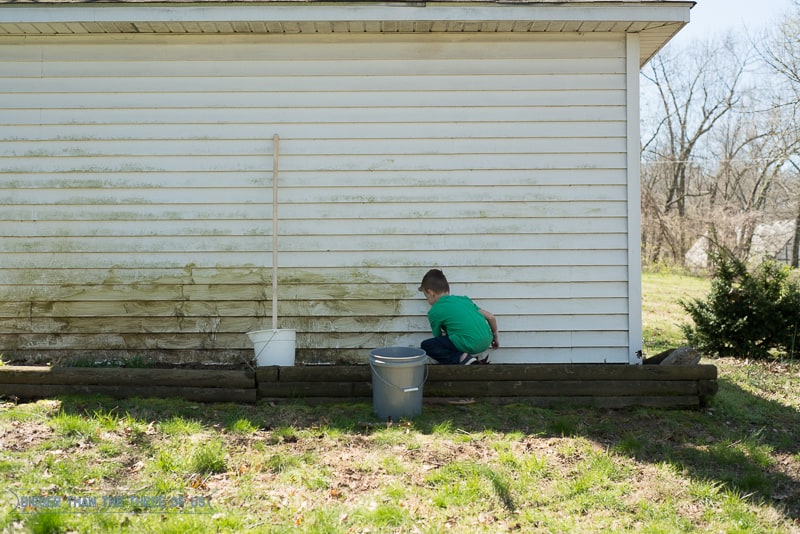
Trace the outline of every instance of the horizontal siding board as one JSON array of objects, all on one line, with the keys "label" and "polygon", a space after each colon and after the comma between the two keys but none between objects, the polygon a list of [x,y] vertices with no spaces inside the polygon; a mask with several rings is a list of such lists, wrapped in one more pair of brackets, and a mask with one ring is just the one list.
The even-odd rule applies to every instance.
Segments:
[{"label": "horizontal siding board", "polygon": [[580,103],[570,106],[535,106],[513,107],[488,106],[483,102],[477,102],[470,106],[468,112],[459,107],[420,107],[416,106],[382,108],[378,107],[332,108],[271,108],[261,105],[251,108],[223,106],[199,110],[194,108],[168,108],[106,109],[78,108],[60,109],[54,108],[4,109],[1,102],[0,107],[8,124],[30,125],[67,124],[162,124],[214,124],[218,122],[233,123],[263,124],[273,134],[284,124],[303,124],[332,123],[345,124],[404,123],[408,124],[451,123],[462,121],[470,123],[542,122],[625,121],[625,107],[620,105],[591,106]]},{"label": "horizontal siding board", "polygon": [[360,37],[202,38],[135,37],[121,44],[97,38],[32,41],[0,47],[0,69],[6,82],[0,89],[0,199],[5,205],[0,221],[14,231],[0,241],[0,349],[33,355],[62,354],[64,350],[217,352],[227,354],[252,347],[243,332],[269,326],[271,313],[272,134],[281,134],[279,227],[279,312],[282,327],[298,329],[298,360],[331,361],[347,356],[363,362],[372,346],[416,344],[427,335],[426,304],[416,289],[422,274],[431,266],[443,265],[457,293],[470,295],[499,316],[503,347],[492,356],[497,362],[628,362],[627,231],[625,48],[623,35],[581,36]]},{"label": "horizontal siding board", "polygon": [[[585,68],[596,59],[611,58],[623,59],[625,55],[623,34],[604,35],[552,35],[478,36],[391,36],[371,35],[362,37],[351,35],[322,41],[316,37],[296,37],[288,40],[285,36],[257,36],[249,39],[239,36],[219,47],[219,40],[178,37],[140,38],[133,42],[107,46],[109,40],[98,37],[67,41],[52,39],[11,41],[0,50],[0,60],[13,63],[23,61],[43,61],[43,68],[62,63],[94,63],[104,60],[118,67],[140,64],[146,69],[161,65],[174,69],[185,60],[208,62],[216,68],[223,68],[230,62],[245,58],[256,67],[270,61],[282,62],[299,74],[307,74],[317,70],[303,69],[296,59],[327,61],[351,61],[354,67],[372,61],[377,65],[415,59],[425,59],[414,64],[415,69],[423,69],[431,63],[435,68],[427,73],[442,72],[437,68],[452,62],[463,62],[465,74],[480,68],[486,59],[494,62],[527,60],[572,61],[578,64],[575,70]],[[374,71],[370,67],[352,74],[368,74]],[[477,71],[483,75],[492,71]],[[46,75],[58,75],[47,71]]]},{"label": "horizontal siding board", "polygon": [[358,106],[383,108],[387,107],[402,108],[418,107],[427,108],[461,108],[473,106],[498,107],[595,106],[625,106],[625,94],[623,90],[583,90],[497,91],[493,100],[487,100],[485,91],[463,91],[416,93],[393,91],[374,92],[334,91],[279,92],[263,94],[237,93],[213,93],[209,92],[184,94],[180,93],[61,93],[57,100],[46,94],[12,93],[3,94],[3,105],[12,108],[56,109],[61,108],[114,108],[125,107],[129,109],[166,107],[171,108],[249,108],[258,107],[281,108],[334,108]]},{"label": "horizontal siding board", "polygon": [[[544,250],[511,254],[502,254],[506,249],[498,246],[488,251],[472,251],[469,255],[459,251],[427,251],[407,250],[386,252],[362,251],[354,261],[351,254],[338,255],[315,252],[280,252],[278,265],[282,268],[315,270],[319,268],[356,268],[372,266],[395,267],[405,266],[418,272],[426,270],[431,264],[477,267],[485,265],[496,267],[528,267],[532,262],[545,266],[591,266],[595,265],[614,266],[627,265],[626,249],[604,250],[600,260],[597,252],[582,250]],[[187,266],[216,267],[230,264],[244,266],[271,265],[272,252],[255,250],[244,252],[239,251],[219,252],[212,251],[198,252],[185,252],[173,251],[138,253],[123,253],[112,256],[105,252],[61,252],[57,255],[50,253],[14,253],[4,254],[3,263],[6,268],[81,268],[89,264],[96,268],[113,269],[120,265],[132,267],[163,267],[182,268]],[[409,262],[410,251],[415,259]]]},{"label": "horizontal siding board", "polygon": [[[125,308],[132,311],[126,315],[92,314],[80,316],[73,314],[73,308],[63,306],[59,308],[70,315],[49,317],[43,314],[33,320],[23,317],[0,317],[2,331],[8,333],[44,333],[64,331],[68,328],[71,333],[114,333],[143,331],[158,333],[171,333],[179,329],[190,329],[197,332],[210,331],[229,333],[239,333],[260,328],[263,319],[259,317],[255,306],[247,307],[244,300],[239,308],[228,307],[223,310],[229,313],[237,309],[243,314],[221,317],[217,320],[208,320],[209,305],[186,305],[180,307],[180,316],[175,315],[176,307],[143,305],[127,302]],[[594,332],[626,331],[627,322],[624,315],[573,315],[540,315],[535,322],[515,316],[502,316],[504,328],[502,335],[504,348],[509,343],[505,336],[520,337],[516,332],[526,332],[542,342],[544,338],[540,332],[567,332],[578,330],[586,332],[590,339],[595,339]],[[411,332],[428,336],[427,323],[422,315],[411,317],[385,317],[379,321],[367,316],[322,315],[305,322],[305,332],[326,335],[332,331],[341,332],[361,332],[368,323],[376,332],[397,333]],[[111,311],[111,303],[103,303],[99,308],[101,312]],[[85,307],[75,306],[74,310],[85,310]],[[98,321],[96,317],[103,317],[103,321]]]},{"label": "horizontal siding board", "polygon": [[[158,61],[159,55],[164,53],[163,48],[144,61],[102,61],[48,60],[43,64],[38,57],[20,61],[7,61],[7,75],[11,80],[44,77],[55,82],[72,79],[78,70],[84,78],[98,78],[102,80],[113,75],[117,80],[129,78],[133,81],[146,78],[151,83],[165,77],[187,79],[204,77],[211,73],[221,77],[257,80],[262,78],[293,77],[310,80],[308,62],[283,61],[279,59],[229,59],[223,62],[196,60],[182,62]],[[357,60],[337,59],[333,61],[314,60],[314,73],[318,77],[347,80],[344,76],[374,76],[417,79],[421,76],[448,76],[456,78],[523,75],[535,79],[546,77],[569,79],[565,75],[578,78],[588,76],[609,77],[625,75],[625,64],[623,57],[597,57],[589,64],[581,58],[546,59],[518,58],[476,62],[469,59],[430,59],[404,70],[407,74],[399,75],[397,63],[387,58],[371,60]],[[76,90],[85,91],[86,87],[76,86]],[[259,71],[263,75],[256,78],[254,71]],[[8,91],[16,86],[10,84]],[[8,59],[0,55],[0,60]],[[474,79],[473,83],[482,83]]]},{"label": "horizontal siding board", "polygon": [[[412,188],[399,186],[363,187],[356,189],[350,187],[280,188],[280,202],[287,204],[372,204],[395,203],[410,205],[433,198],[447,199],[449,203],[460,203],[481,202],[490,192],[495,202],[523,202],[624,201],[625,187],[615,185],[602,185],[590,186],[566,185],[562,186],[528,187],[498,186],[489,188],[466,186],[418,187]],[[178,188],[120,188],[13,189],[0,190],[0,200],[5,204],[140,204],[159,203],[169,199],[184,203],[233,204],[245,204],[257,201],[265,201],[269,192],[264,188],[235,188],[223,187],[198,189],[189,196]]]},{"label": "horizontal siding board", "polygon": [[[288,252],[280,254],[279,265],[283,267],[305,268],[330,267],[361,266],[377,265],[394,266],[406,265],[423,272],[434,262],[443,265],[476,266],[484,265],[501,266],[526,266],[533,262],[542,265],[596,265],[602,261],[602,265],[627,265],[626,249],[603,251],[602,260],[598,260],[598,254],[594,251],[541,250],[534,253],[526,251],[515,254],[503,254],[506,248],[497,245],[490,251],[472,251],[468,254],[458,251],[430,251],[426,254],[416,250],[385,252],[363,251],[355,262],[347,255],[321,254],[314,252]],[[413,259],[409,261],[409,253],[413,254]]]},{"label": "horizontal siding board", "polygon": [[[519,169],[578,169],[585,168],[624,169],[626,155],[622,152],[606,153],[577,153],[563,154],[553,153],[517,154],[512,157],[506,154],[445,153],[436,155],[417,154],[403,155],[379,154],[374,155],[342,154],[286,157],[281,160],[281,169],[285,171],[312,171],[323,172],[336,171],[381,170],[436,171],[457,169],[459,164],[474,169],[508,170]],[[135,171],[148,172],[168,171],[191,172],[228,171],[255,171],[270,172],[272,160],[265,155],[246,156],[225,155],[221,156],[202,155],[188,156],[151,156],[138,158],[130,155],[121,156],[27,157],[0,157],[0,173],[46,172],[62,172],[66,173],[85,172],[107,173]]]},{"label": "horizontal siding board", "polygon": [[466,235],[453,233],[448,235],[416,235],[412,243],[407,236],[388,235],[374,236],[341,236],[337,239],[331,239],[326,236],[294,236],[281,245],[279,240],[279,250],[289,252],[298,251],[357,252],[363,248],[373,251],[393,251],[398,250],[423,251],[461,251],[467,253],[495,249],[510,251],[548,250],[556,249],[567,250],[585,250],[592,247],[596,250],[613,250],[627,247],[625,234],[576,234],[565,240],[564,235],[516,233],[506,244],[499,245],[497,234],[487,235]]},{"label": "horizontal siding board", "polygon": [[[205,309],[205,314],[190,317],[171,315],[150,316],[146,314],[121,316],[103,316],[104,321],[98,321],[95,316],[87,317],[42,317],[32,321],[26,318],[0,318],[0,329],[8,334],[68,332],[72,334],[124,334],[144,332],[159,334],[171,334],[178,330],[234,334],[259,329],[262,319],[256,316],[238,316],[209,319]],[[623,315],[597,324],[599,316],[573,316],[555,316],[557,320],[537,320],[537,330],[532,331],[539,343],[549,346],[559,346],[567,342],[571,346],[593,346],[605,339],[610,344],[625,334],[626,322],[622,321]],[[392,334],[410,332],[430,337],[424,316],[418,316],[411,320],[407,318],[392,317],[384,318],[380,321],[367,316],[344,317],[340,316],[320,316],[305,323],[305,332],[319,334],[323,338],[333,331],[340,333],[360,333],[366,324],[370,324],[372,332]],[[503,322],[509,333],[503,332],[502,339],[504,347],[516,337],[521,340],[519,335],[510,333],[532,325],[528,322],[511,320]],[[554,329],[547,328],[548,324],[554,324]],[[580,335],[572,333],[580,329]]]},{"label": "horizontal siding board", "polygon": [[3,220],[16,221],[99,221],[116,220],[139,221],[163,221],[167,220],[180,221],[205,219],[206,220],[256,220],[266,218],[272,219],[272,206],[261,204],[235,204],[227,205],[189,204],[177,203],[171,204],[133,204],[127,205],[119,204],[105,205],[71,204],[48,204],[34,203],[26,205],[18,204],[3,211]]},{"label": "horizontal siding board", "polygon": [[[472,108],[466,116],[463,110],[443,108],[435,114],[425,114],[421,108],[413,107],[414,115],[405,114],[403,109],[387,108],[380,110],[352,108],[340,110],[330,108],[318,109],[277,110],[263,107],[246,108],[178,109],[154,108],[93,110],[89,109],[69,109],[7,108],[0,102],[5,126],[0,125],[4,137],[14,139],[18,133],[37,129],[35,139],[51,139],[50,128],[59,137],[75,135],[69,139],[83,139],[96,137],[100,139],[133,138],[173,139],[178,138],[269,139],[275,128],[280,127],[282,135],[292,139],[351,137],[360,138],[412,138],[419,134],[419,124],[425,124],[426,132],[430,129],[432,137],[550,136],[568,138],[576,134],[596,136],[608,135],[625,136],[624,108],[617,106],[567,106],[511,109],[507,108]],[[185,124],[194,125],[190,131],[180,127]]]},{"label": "horizontal siding board", "polygon": [[[610,234],[625,233],[627,226],[626,218],[516,218],[453,219],[373,219],[369,225],[361,225],[357,216],[345,219],[328,219],[324,224],[312,219],[280,220],[280,236],[362,236],[403,235],[480,234]],[[103,220],[103,226],[98,226],[92,221],[71,220],[69,225],[64,224],[68,220],[46,220],[15,224],[15,238],[51,236],[68,237],[106,236],[111,237],[189,236],[202,235],[272,237],[272,219],[200,219],[184,220],[184,225],[176,224],[167,227],[160,221],[146,221],[136,218],[137,225],[131,225],[129,220]]]},{"label": "horizontal siding board", "polygon": [[[185,123],[147,123],[101,124],[71,123],[43,125],[18,124],[6,125],[0,124],[0,141],[68,141],[74,143],[80,141],[157,140],[167,141],[189,139],[196,140],[246,140],[271,146],[273,132],[263,125],[249,122],[242,116],[242,122],[225,124],[193,122],[191,128],[187,128]],[[452,138],[455,130],[463,140],[496,138],[529,139],[543,138],[568,140],[574,138],[577,130],[583,138],[625,138],[625,122],[609,120],[596,122],[577,119],[573,121],[555,121],[459,122],[427,122],[424,130],[426,139]],[[319,122],[311,124],[280,123],[281,138],[295,142],[345,139],[363,141],[379,138],[383,140],[400,140],[415,139],[420,133],[420,125],[408,122],[380,123],[362,123]],[[21,118],[21,111],[7,111]]]},{"label": "horizontal siding board", "polygon": [[[522,199],[512,202],[467,202],[449,203],[445,197],[438,202],[422,201],[411,204],[403,203],[353,203],[303,204],[297,203],[281,211],[289,218],[352,218],[354,204],[358,204],[359,218],[376,219],[405,217],[426,218],[436,218],[447,214],[454,218],[529,217],[570,217],[574,216],[593,217],[623,217],[627,215],[625,202],[602,202],[573,200],[569,201]],[[444,212],[442,204],[449,204],[449,209]]]},{"label": "horizontal siding board", "polygon": [[[69,349],[88,350],[159,349],[168,350],[237,349],[247,342],[247,337],[240,332],[230,333],[216,331],[216,322],[208,321],[206,331],[176,333],[172,332],[155,335],[149,333],[120,331],[105,333],[95,330],[91,333],[29,332],[14,334],[0,334],[0,342],[10,350],[54,350]],[[620,349],[620,345],[627,345],[627,332],[600,331],[575,333],[565,332],[507,333],[501,335],[502,350],[493,351],[491,359],[501,363],[516,363],[509,360],[509,356],[520,355],[535,338],[540,355],[550,351],[555,354],[574,353],[591,354],[592,350],[609,354],[627,353],[627,349]],[[328,331],[323,333],[305,332],[297,337],[297,347],[301,349],[348,349],[352,351],[364,350],[368,353],[371,347],[383,347],[395,343],[399,346],[415,345],[430,334],[371,331],[357,333]],[[286,327],[291,328],[302,321],[293,322],[289,319]],[[539,363],[554,363],[551,361],[543,361]]]},{"label": "horizontal siding board", "polygon": [[[40,237],[34,240],[29,237],[9,237],[0,242],[0,252],[23,253],[97,252],[114,254],[119,253],[162,252],[214,252],[261,251],[269,246],[263,236],[206,235],[201,237],[195,236],[191,239],[186,236],[92,236],[91,240],[80,237]],[[374,252],[413,251],[461,251],[465,253],[497,248],[497,235],[452,235],[415,236],[412,243],[408,236],[387,235],[377,236],[338,236],[338,240],[320,236],[294,236],[279,244],[280,252],[352,252],[356,253],[366,248]],[[550,250],[585,250],[591,246],[596,250],[610,250],[626,248],[626,236],[622,234],[610,234],[576,235],[565,241],[564,236],[548,234],[516,234],[501,249],[507,251]]]},{"label": "horizontal siding board", "polygon": [[254,199],[258,199],[259,193],[265,197],[264,188],[229,188],[225,187],[209,188],[193,191],[188,195],[186,191],[177,188],[147,189],[143,188],[131,189],[121,188],[73,188],[51,189],[28,189],[0,190],[0,202],[7,204],[25,205],[34,204],[83,205],[143,205],[168,201],[184,204],[202,204],[217,205],[232,204],[237,205],[251,203]]},{"label": "horizontal siding board", "polygon": [[[39,301],[18,301],[4,303],[0,315],[5,320],[31,320],[32,313],[43,320],[67,321],[71,318],[102,319],[119,318],[124,321],[126,317],[187,317],[198,318],[215,316],[214,325],[222,317],[239,318],[244,317],[258,321],[265,320],[271,316],[270,301],[254,290],[250,299],[237,301],[217,295],[217,300],[188,300],[182,297],[172,300],[145,300],[136,298],[147,296],[130,292],[121,299],[110,299],[108,294],[88,294],[81,300]],[[526,335],[543,330],[557,331],[571,329],[554,323],[559,317],[569,324],[591,331],[602,330],[603,317],[614,317],[613,325],[627,312],[622,298],[582,298],[574,297],[570,299],[538,298],[531,303],[535,313],[528,313],[512,300],[477,299],[476,303],[490,309],[503,319],[502,337]],[[309,324],[326,324],[339,319],[360,321],[362,326],[369,322],[382,325],[382,330],[402,332],[413,323],[412,331],[427,333],[429,328],[425,319],[425,303],[422,299],[397,301],[374,299],[339,301],[329,297],[316,300],[279,302],[279,310],[282,318],[296,325],[301,319]],[[330,328],[322,328],[325,333],[335,332]],[[313,319],[304,319],[309,313]],[[506,329],[505,317],[509,321]]]},{"label": "horizontal siding board", "polygon": [[490,188],[469,186],[431,187],[361,187],[356,190],[352,188],[322,187],[305,189],[286,187],[281,189],[280,201],[287,204],[316,202],[323,203],[401,203],[409,205],[432,198],[446,198],[448,203],[479,202],[486,199],[488,194],[498,202],[531,201],[541,202],[560,201],[617,201],[624,200],[625,187],[612,185],[580,186],[576,185],[533,187],[518,187],[498,185]]},{"label": "horizontal siding board", "polygon": [[[110,270],[94,267],[75,269],[56,268],[31,270],[24,268],[0,267],[0,284],[11,286],[61,286],[65,277],[74,284],[91,284],[101,280],[107,280],[117,284],[164,283],[181,284],[213,284],[223,276],[229,283],[248,284],[267,284],[271,290],[271,267],[245,267],[209,268],[194,265],[177,268],[153,268],[117,267]],[[564,265],[557,266],[529,265],[522,267],[507,268],[493,267],[446,267],[453,289],[465,293],[463,287],[469,287],[471,294],[477,291],[482,295],[494,294],[492,287],[507,284],[512,287],[518,283],[570,283],[593,282],[625,282],[627,278],[627,266],[586,266]],[[394,268],[377,267],[357,268],[316,269],[313,273],[298,269],[279,271],[279,290],[287,285],[313,284],[312,280],[331,281],[347,279],[349,285],[370,285],[375,283],[408,285],[411,289],[416,290],[422,275],[416,271],[401,267]]]},{"label": "horizontal siding board", "polygon": [[[407,172],[370,170],[321,174],[313,171],[282,172],[279,181],[281,188],[351,187],[382,186],[434,186],[438,185],[507,187],[511,186],[624,185],[625,174],[616,169],[592,169],[538,170],[534,173],[529,170],[504,170],[502,183],[498,181],[497,173],[492,170],[461,170],[439,171],[434,174],[426,171]],[[164,173],[154,172],[126,172],[97,174],[93,173],[73,173],[68,176],[62,173],[44,173],[0,174],[0,188],[11,189],[130,188],[189,188],[198,189],[219,187],[222,182],[227,188],[248,187],[272,188],[271,173],[220,171],[199,173],[181,172]]]},{"label": "horizontal siding board", "polygon": [[[271,100],[271,92],[303,92],[313,96],[320,90],[319,76],[283,76],[267,70],[265,75],[253,75],[252,65],[244,64],[240,75],[232,74],[221,79],[215,66],[191,75],[181,71],[166,72],[156,78],[151,71],[142,76],[133,76],[128,72],[118,77],[111,77],[115,68],[110,68],[98,76],[88,93],[85,77],[72,77],[66,76],[42,78],[38,76],[16,77],[9,70],[0,95],[25,94],[43,99],[46,94],[71,92],[77,95],[94,95],[112,92],[121,95],[151,93],[154,87],[158,88],[158,94],[177,93],[192,95],[199,93],[230,92],[232,87],[237,91],[259,93],[264,99]],[[383,92],[414,91],[422,85],[432,91],[462,92],[492,90],[497,87],[497,80],[492,78],[502,76],[504,90],[517,92],[528,91],[605,90],[618,91],[624,80],[624,70],[614,73],[572,73],[562,74],[551,72],[532,74],[541,70],[543,65],[532,64],[527,74],[488,74],[485,78],[474,73],[459,75],[428,74],[394,75],[388,73],[377,77],[375,72],[360,75],[355,73],[330,75],[324,77],[325,88],[333,92],[349,92],[352,96],[375,91]],[[616,66],[624,68],[622,60],[615,60]],[[391,65],[396,70],[403,70],[403,66]],[[314,69],[313,65],[305,64],[303,68]],[[263,70],[269,69],[269,65],[262,65]],[[561,65],[562,70],[570,65]]]},{"label": "horizontal siding board", "polygon": [[[491,218],[487,217],[479,220],[447,218],[443,219],[374,219],[368,226],[359,228],[359,235],[409,235],[450,234],[522,234],[526,233],[573,234],[624,233],[626,229],[626,221],[623,217],[595,218],[539,218],[541,219],[503,217]],[[312,220],[293,220],[280,221],[280,235],[294,236],[315,235],[319,236],[334,235],[350,235],[354,226],[358,226],[358,217],[349,219],[328,219],[323,226]]]},{"label": "horizontal siding board", "polygon": [[37,237],[46,239],[50,236],[61,238],[96,237],[108,237],[123,238],[128,237],[189,236],[260,236],[263,240],[264,236],[271,236],[272,231],[271,220],[260,220],[212,219],[198,218],[200,219],[187,220],[182,224],[164,225],[162,221],[143,221],[135,218],[136,225],[131,225],[130,220],[116,220],[98,219],[103,221],[102,227],[91,221],[69,220],[45,220],[34,222],[15,223],[15,236],[7,239],[16,240],[28,237]]},{"label": "horizontal siding board", "polygon": [[[292,204],[290,214],[284,214],[288,210],[284,208],[281,217],[289,216],[293,219],[353,219],[353,205],[358,204],[359,219],[393,219],[408,217],[431,219],[446,218],[484,218],[501,217],[518,218],[623,217],[627,215],[625,202],[561,201],[474,202],[469,203],[464,202],[452,205],[450,211],[443,212],[442,205],[447,203],[445,198],[440,202],[418,202],[410,206],[404,203],[351,203],[323,204]],[[189,204],[175,200],[174,204],[126,204],[104,205],[74,204],[43,204],[39,203],[21,204],[4,209],[4,216],[11,220],[69,220],[72,213],[75,220],[138,220],[145,220],[235,219],[257,219],[272,216],[271,206],[262,204]]]},{"label": "horizontal siding board", "polygon": [[[443,142],[435,142],[427,136],[422,139],[326,139],[318,138],[308,141],[303,141],[284,138],[281,144],[282,157],[353,154],[368,155],[374,154],[399,156],[407,155],[470,154],[561,154],[611,152],[625,151],[625,137],[572,137],[564,139],[550,138],[512,138],[448,139]],[[210,156],[261,156],[272,151],[272,141],[242,139],[230,140],[211,139],[203,140],[165,140],[156,144],[150,139],[127,141],[104,141],[100,146],[94,141],[57,140],[34,143],[28,140],[20,142],[6,142],[0,145],[0,158],[20,156],[25,157],[79,157],[89,154],[93,157],[114,156],[118,157],[139,156],[179,156],[185,154],[202,154]]]},{"label": "horizontal siding board", "polygon": [[[10,297],[28,302],[107,301],[160,301],[251,300],[266,300],[272,297],[271,284],[266,285],[267,279],[255,284],[230,284],[174,283],[164,282],[142,286],[138,284],[114,284],[106,282],[101,286],[94,284],[71,284],[67,286],[43,285],[28,289],[24,285],[4,287]],[[483,291],[490,292],[485,296],[467,283],[460,286],[474,298],[509,299],[519,298],[544,299],[615,298],[626,283],[620,282],[544,283],[516,282],[512,284],[495,283]],[[341,303],[355,300],[374,299],[374,290],[370,284],[348,284],[320,281],[312,284],[293,284],[284,289],[279,288],[278,294],[281,302],[334,300]],[[422,300],[413,284],[395,285],[392,292],[407,297],[416,297],[419,304]]]}]

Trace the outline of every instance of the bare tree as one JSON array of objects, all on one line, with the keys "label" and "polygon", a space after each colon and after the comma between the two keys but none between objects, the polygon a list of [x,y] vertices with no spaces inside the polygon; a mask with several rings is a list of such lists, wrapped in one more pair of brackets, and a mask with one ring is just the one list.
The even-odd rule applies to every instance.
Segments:
[{"label": "bare tree", "polygon": [[771,106],[760,110],[756,104],[763,101],[763,94],[757,94],[758,98],[732,113],[721,122],[710,136],[709,152],[713,155],[709,165],[710,173],[706,187],[709,192],[707,199],[696,207],[700,216],[705,217],[709,231],[716,239],[743,260],[748,260],[752,252],[752,243],[759,224],[793,217],[786,209],[787,192],[792,190],[790,178],[784,167],[792,153],[797,149],[798,139],[794,123],[782,114],[783,109],[779,106]]},{"label": "bare tree", "polygon": [[[767,33],[764,46],[760,47],[761,55],[764,60],[779,76],[783,80],[786,98],[781,105],[787,109],[795,124],[794,133],[797,138],[797,127],[800,117],[800,1],[794,0],[793,8],[773,30]],[[794,267],[799,267],[800,245],[800,198],[799,187],[793,188],[796,206],[795,217],[795,232],[791,262]],[[796,142],[793,151],[788,161],[788,167],[794,171],[796,182],[800,182],[800,151]]]},{"label": "bare tree", "polygon": [[699,178],[704,171],[701,164],[708,156],[707,148],[704,144],[710,131],[727,115],[739,105],[743,97],[743,78],[749,58],[730,37],[719,44],[710,43],[692,45],[684,50],[676,50],[668,47],[651,61],[643,76],[656,90],[659,110],[649,135],[643,143],[643,248],[650,256],[650,261],[669,260],[682,264],[686,253],[697,232],[691,229],[692,221],[688,216],[687,203],[692,196],[707,195],[708,191],[698,190]]}]

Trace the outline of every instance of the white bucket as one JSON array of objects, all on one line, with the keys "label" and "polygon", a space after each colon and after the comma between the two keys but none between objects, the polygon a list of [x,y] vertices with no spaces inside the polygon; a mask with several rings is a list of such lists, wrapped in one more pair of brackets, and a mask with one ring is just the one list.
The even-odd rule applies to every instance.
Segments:
[{"label": "white bucket", "polygon": [[292,329],[273,329],[247,332],[247,335],[254,345],[256,364],[258,367],[267,366],[294,366],[295,360],[296,330]]}]

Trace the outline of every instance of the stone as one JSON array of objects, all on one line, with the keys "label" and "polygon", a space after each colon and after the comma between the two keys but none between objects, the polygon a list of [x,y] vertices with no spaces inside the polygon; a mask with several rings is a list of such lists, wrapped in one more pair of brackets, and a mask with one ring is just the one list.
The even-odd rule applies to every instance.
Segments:
[{"label": "stone", "polygon": [[696,365],[700,362],[701,354],[693,348],[688,346],[681,346],[674,350],[660,362],[660,365],[674,365],[687,366]]}]

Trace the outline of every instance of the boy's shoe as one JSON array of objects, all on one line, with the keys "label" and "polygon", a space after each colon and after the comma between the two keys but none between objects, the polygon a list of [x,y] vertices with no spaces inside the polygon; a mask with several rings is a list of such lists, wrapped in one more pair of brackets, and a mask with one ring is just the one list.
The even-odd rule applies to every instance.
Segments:
[{"label": "boy's shoe", "polygon": [[476,357],[470,354],[467,354],[465,358],[461,361],[461,365],[470,365],[478,361]]},{"label": "boy's shoe", "polygon": [[473,355],[475,356],[477,361],[474,363],[481,364],[487,364],[491,363],[489,361],[490,352],[491,351],[487,350],[486,351]]}]

